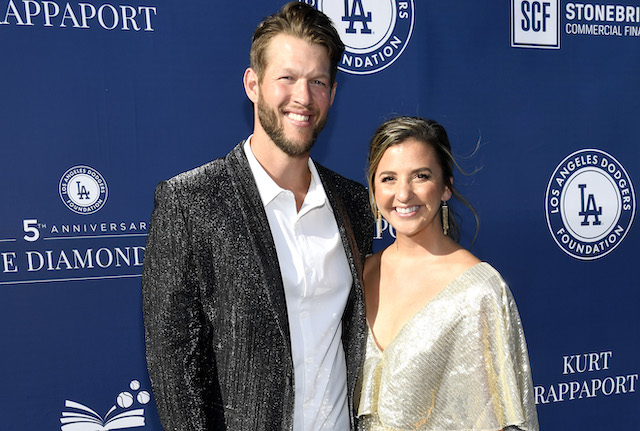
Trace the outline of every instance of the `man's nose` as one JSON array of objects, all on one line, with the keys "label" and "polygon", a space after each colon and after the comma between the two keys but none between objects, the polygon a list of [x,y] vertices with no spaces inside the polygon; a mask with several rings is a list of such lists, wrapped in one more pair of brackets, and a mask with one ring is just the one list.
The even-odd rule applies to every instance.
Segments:
[{"label": "man's nose", "polygon": [[311,93],[308,82],[304,80],[300,79],[296,83],[293,90],[293,101],[299,104],[304,106],[308,106],[311,102],[312,98]]}]

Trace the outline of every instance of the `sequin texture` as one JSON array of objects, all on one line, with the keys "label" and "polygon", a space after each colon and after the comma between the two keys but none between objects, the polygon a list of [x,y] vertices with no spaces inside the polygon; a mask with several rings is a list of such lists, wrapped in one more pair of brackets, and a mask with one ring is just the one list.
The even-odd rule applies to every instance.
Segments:
[{"label": "sequin texture", "polygon": [[451,283],[411,319],[384,351],[380,351],[369,330],[364,367],[359,377],[358,388],[360,395],[358,402],[359,429],[370,431],[413,430],[429,431],[444,430],[501,430],[508,427],[529,431],[539,430],[527,348],[519,314],[511,292],[499,273],[487,263],[479,263],[468,270]]},{"label": "sequin texture", "polygon": [[[285,295],[274,243],[263,205],[241,144],[225,157],[175,177],[158,185],[145,254],[142,284],[148,369],[160,418],[165,431],[264,430],[292,429],[294,378]],[[367,192],[361,184],[346,179],[317,164],[317,169],[334,213],[354,282],[342,318],[342,338],[347,366],[348,399],[352,401],[357,373],[361,365],[366,336],[361,281],[362,264],[365,254],[371,247],[373,225],[368,206]],[[353,427],[355,413],[350,411]]]}]

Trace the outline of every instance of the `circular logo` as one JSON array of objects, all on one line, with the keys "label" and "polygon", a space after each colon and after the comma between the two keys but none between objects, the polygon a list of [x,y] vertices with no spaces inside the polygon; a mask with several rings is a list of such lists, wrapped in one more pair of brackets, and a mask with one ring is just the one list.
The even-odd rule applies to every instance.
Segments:
[{"label": "circular logo", "polygon": [[635,192],[628,174],[623,167],[615,158],[603,151],[595,149],[584,149],[571,154],[560,163],[552,175],[547,188],[545,200],[546,219],[551,235],[560,248],[572,257],[582,260],[592,260],[605,256],[616,248],[628,233],[634,218],[636,209]]},{"label": "circular logo", "polygon": [[371,74],[382,70],[389,66],[401,55],[408,43],[412,33],[414,22],[414,0],[376,0],[375,2],[359,0],[316,0],[318,9],[330,17],[339,34],[345,46],[343,58],[338,67],[342,71],[353,74]]},{"label": "circular logo", "polygon": [[97,171],[91,167],[79,165],[71,168],[64,173],[59,184],[59,194],[64,204],[72,211],[76,213],[86,215],[95,213],[103,207],[107,199],[108,194],[108,190],[106,182],[103,176]]}]

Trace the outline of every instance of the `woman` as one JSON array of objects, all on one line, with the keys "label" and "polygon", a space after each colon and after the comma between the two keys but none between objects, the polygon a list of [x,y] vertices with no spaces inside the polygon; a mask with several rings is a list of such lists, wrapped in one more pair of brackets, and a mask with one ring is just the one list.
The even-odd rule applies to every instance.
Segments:
[{"label": "woman", "polygon": [[396,240],[391,246],[367,259],[365,266],[365,298],[369,330],[365,362],[359,381],[360,398],[358,404],[359,428],[363,430],[539,430],[526,344],[516,305],[509,289],[497,271],[460,246],[454,239],[459,234],[446,202],[453,196],[467,204],[451,183],[454,163],[446,131],[434,121],[411,117],[397,117],[378,127],[370,145],[368,179],[372,207],[376,217],[383,216],[396,230]]}]

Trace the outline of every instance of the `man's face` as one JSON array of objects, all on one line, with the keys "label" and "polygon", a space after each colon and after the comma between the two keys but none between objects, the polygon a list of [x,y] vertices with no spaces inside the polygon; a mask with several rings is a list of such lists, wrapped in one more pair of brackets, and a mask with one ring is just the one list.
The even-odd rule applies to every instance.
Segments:
[{"label": "man's face", "polygon": [[286,154],[294,157],[303,155],[309,152],[328,118],[328,112],[335,94],[335,85],[330,82],[330,63],[326,48],[316,44],[310,44],[302,39],[282,34],[274,37],[268,46],[266,54],[267,65],[262,78],[258,85],[258,99],[257,103],[258,119],[262,127],[271,140]]}]

